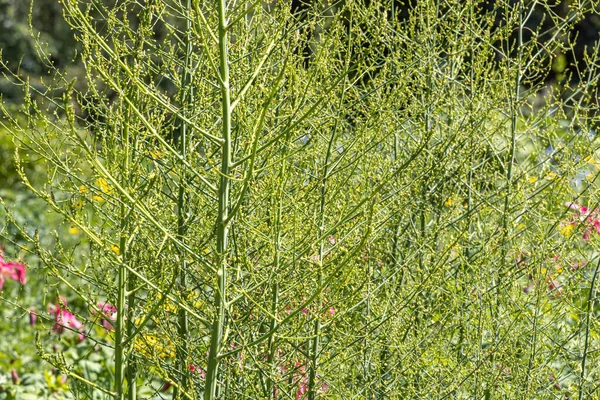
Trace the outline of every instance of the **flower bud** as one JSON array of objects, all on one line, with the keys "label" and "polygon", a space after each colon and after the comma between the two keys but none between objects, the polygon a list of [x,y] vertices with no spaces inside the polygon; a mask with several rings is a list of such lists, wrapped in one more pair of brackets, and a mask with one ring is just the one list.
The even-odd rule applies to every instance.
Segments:
[{"label": "flower bud", "polygon": [[12,369],[11,372],[11,376],[13,384],[18,385],[20,381],[20,379],[18,375],[16,370],[14,369]]}]

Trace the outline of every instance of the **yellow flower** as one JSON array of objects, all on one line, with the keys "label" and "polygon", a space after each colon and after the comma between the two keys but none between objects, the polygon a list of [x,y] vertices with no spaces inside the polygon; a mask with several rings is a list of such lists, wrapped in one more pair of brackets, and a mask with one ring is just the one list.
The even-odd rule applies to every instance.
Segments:
[{"label": "yellow flower", "polygon": [[74,235],[79,233],[79,229],[77,227],[71,226],[68,231],[70,233],[68,234],[72,234]]},{"label": "yellow flower", "polygon": [[87,186],[83,185],[82,185],[78,187],[80,193],[84,194],[88,193],[89,190]]},{"label": "yellow flower", "polygon": [[558,230],[565,236],[570,237],[573,232],[575,225],[573,224],[569,224],[562,227]]},{"label": "yellow flower", "polygon": [[551,180],[555,178],[557,177],[555,176],[557,176],[555,172],[551,171],[550,170],[546,176],[546,179]]},{"label": "yellow flower", "polygon": [[168,339],[166,335],[159,338],[155,335],[151,334],[144,334],[136,338],[134,345],[135,349],[150,359],[155,354],[164,359],[171,358],[175,355],[175,349],[173,344]]},{"label": "yellow flower", "polygon": [[96,180],[96,184],[102,192],[109,193],[113,192],[112,191],[108,183],[104,178],[101,177]]},{"label": "yellow flower", "polygon": [[594,180],[595,176],[593,173],[589,173],[584,177],[589,181],[590,181]]},{"label": "yellow flower", "polygon": [[450,197],[444,202],[444,206],[449,207],[453,205],[453,201],[451,197]]},{"label": "yellow flower", "polygon": [[119,246],[115,245],[111,245],[111,249],[114,253],[118,255],[120,254],[120,250]]},{"label": "yellow flower", "polygon": [[537,178],[537,177],[532,176],[528,178],[528,181],[531,183],[536,183],[538,179]]}]

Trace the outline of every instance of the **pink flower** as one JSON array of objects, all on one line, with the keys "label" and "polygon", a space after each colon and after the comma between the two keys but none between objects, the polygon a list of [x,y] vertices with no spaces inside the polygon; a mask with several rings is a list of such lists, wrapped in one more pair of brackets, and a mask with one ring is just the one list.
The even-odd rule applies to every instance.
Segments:
[{"label": "pink flower", "polygon": [[36,309],[35,308],[31,308],[29,312],[29,322],[31,327],[34,327],[36,323],[37,319]]},{"label": "pink flower", "polygon": [[205,372],[202,367],[197,367],[192,364],[189,365],[189,370],[193,373],[195,373],[199,375],[202,379],[205,379]]},{"label": "pink flower", "polygon": [[573,216],[567,221],[563,222],[564,229],[567,235],[568,236],[574,227],[579,223],[583,223],[583,230],[582,239],[587,243],[593,233],[600,235],[600,209],[591,210],[586,207],[570,202],[565,204],[571,209],[578,211],[580,217]]},{"label": "pink flower", "polygon": [[108,331],[112,331],[114,328],[111,322],[116,321],[117,315],[117,310],[115,306],[109,303],[99,302],[97,304],[98,309],[106,316],[110,319],[110,321],[105,319],[101,321],[102,326]]},{"label": "pink flower", "polygon": [[335,315],[336,310],[335,309],[333,306],[329,308],[329,315],[331,316]]},{"label": "pink flower", "polygon": [[586,207],[581,207],[579,210],[580,213],[583,214],[588,214],[588,208]]},{"label": "pink flower", "polygon": [[17,281],[22,285],[26,284],[26,267],[23,263],[10,262],[6,262],[4,258],[4,252],[0,247],[0,290],[2,290],[4,283],[7,278]]},{"label": "pink flower", "polygon": [[582,238],[586,244],[589,240],[589,231],[585,231],[583,234]]},{"label": "pink flower", "polygon": [[576,270],[586,265],[586,260],[582,260],[581,262],[577,263],[577,262],[573,264],[572,269],[575,270]]},{"label": "pink flower", "polygon": [[[48,311],[50,314],[55,316],[55,323],[53,326],[52,331],[61,334],[67,329],[82,332],[79,336],[79,341],[82,341],[86,338],[83,334],[84,329],[83,325],[70,311],[66,309],[66,301],[62,301],[62,304],[50,305]],[[61,296],[61,300],[65,298]]]},{"label": "pink flower", "polygon": [[11,372],[11,377],[13,384],[18,385],[20,381],[20,379],[16,370],[14,369],[12,369]]},{"label": "pink flower", "polygon": [[331,234],[328,238],[328,240],[333,246],[336,242],[336,240],[334,236],[332,235]]},{"label": "pink flower", "polygon": [[548,281],[548,288],[555,296],[559,296],[563,293],[562,284],[558,281],[553,279]]},{"label": "pink flower", "polygon": [[302,363],[296,361],[295,366],[297,369],[293,377],[293,384],[297,384],[298,386],[296,393],[295,400],[301,400],[304,394],[308,392],[308,385],[309,381],[308,376],[306,372],[306,366],[300,364]]}]

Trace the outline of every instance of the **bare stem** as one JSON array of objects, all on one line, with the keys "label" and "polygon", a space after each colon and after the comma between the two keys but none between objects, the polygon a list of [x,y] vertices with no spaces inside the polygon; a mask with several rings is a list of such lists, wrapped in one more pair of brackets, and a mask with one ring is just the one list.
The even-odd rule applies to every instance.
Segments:
[{"label": "bare stem", "polygon": [[217,259],[218,263],[217,278],[217,289],[215,294],[214,303],[217,312],[213,322],[204,396],[205,400],[214,400],[217,395],[217,380],[220,361],[219,354],[222,343],[227,299],[226,295],[227,277],[227,246],[229,226],[230,222],[228,218],[230,187],[231,147],[231,96],[229,84],[228,47],[228,42],[226,12],[227,6],[226,0],[218,0],[218,7],[219,26],[218,31],[220,67],[220,75],[222,111],[222,147],[221,174],[218,197],[218,213],[216,225],[217,235]]},{"label": "bare stem", "polygon": [[[187,212],[186,195],[187,164],[188,132],[190,128],[187,122],[188,107],[193,101],[193,89],[191,83],[192,42],[191,37],[191,14],[192,4],[191,0],[187,0],[185,11],[186,24],[184,65],[183,69],[181,87],[181,113],[180,124],[179,151],[184,162],[179,181],[177,209],[177,235],[180,241],[185,245],[186,241],[186,216]],[[177,362],[181,381],[180,386],[184,391],[189,385],[189,356],[187,348],[189,339],[189,324],[187,311],[180,307],[178,313],[178,328],[179,344],[177,348]],[[178,270],[179,291],[185,299],[187,285],[186,283],[187,255],[184,246],[180,251],[180,264]],[[180,398],[180,390],[177,386],[173,393],[173,399]]]}]

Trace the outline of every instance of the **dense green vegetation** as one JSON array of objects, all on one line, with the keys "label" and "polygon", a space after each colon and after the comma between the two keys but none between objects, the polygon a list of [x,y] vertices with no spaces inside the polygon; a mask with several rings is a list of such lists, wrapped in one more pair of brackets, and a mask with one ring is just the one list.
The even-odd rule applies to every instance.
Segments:
[{"label": "dense green vegetation", "polygon": [[578,33],[597,23],[598,5],[593,2],[520,2],[424,1],[412,4],[352,1],[333,3],[154,1],[76,1],[34,3],[29,34],[24,3],[0,0],[6,30],[1,33],[4,78],[0,140],[0,246],[4,249],[0,262],[0,399],[55,398],[293,399],[500,398],[596,398],[599,385],[597,278],[600,262],[600,152],[598,148],[598,43]]}]

